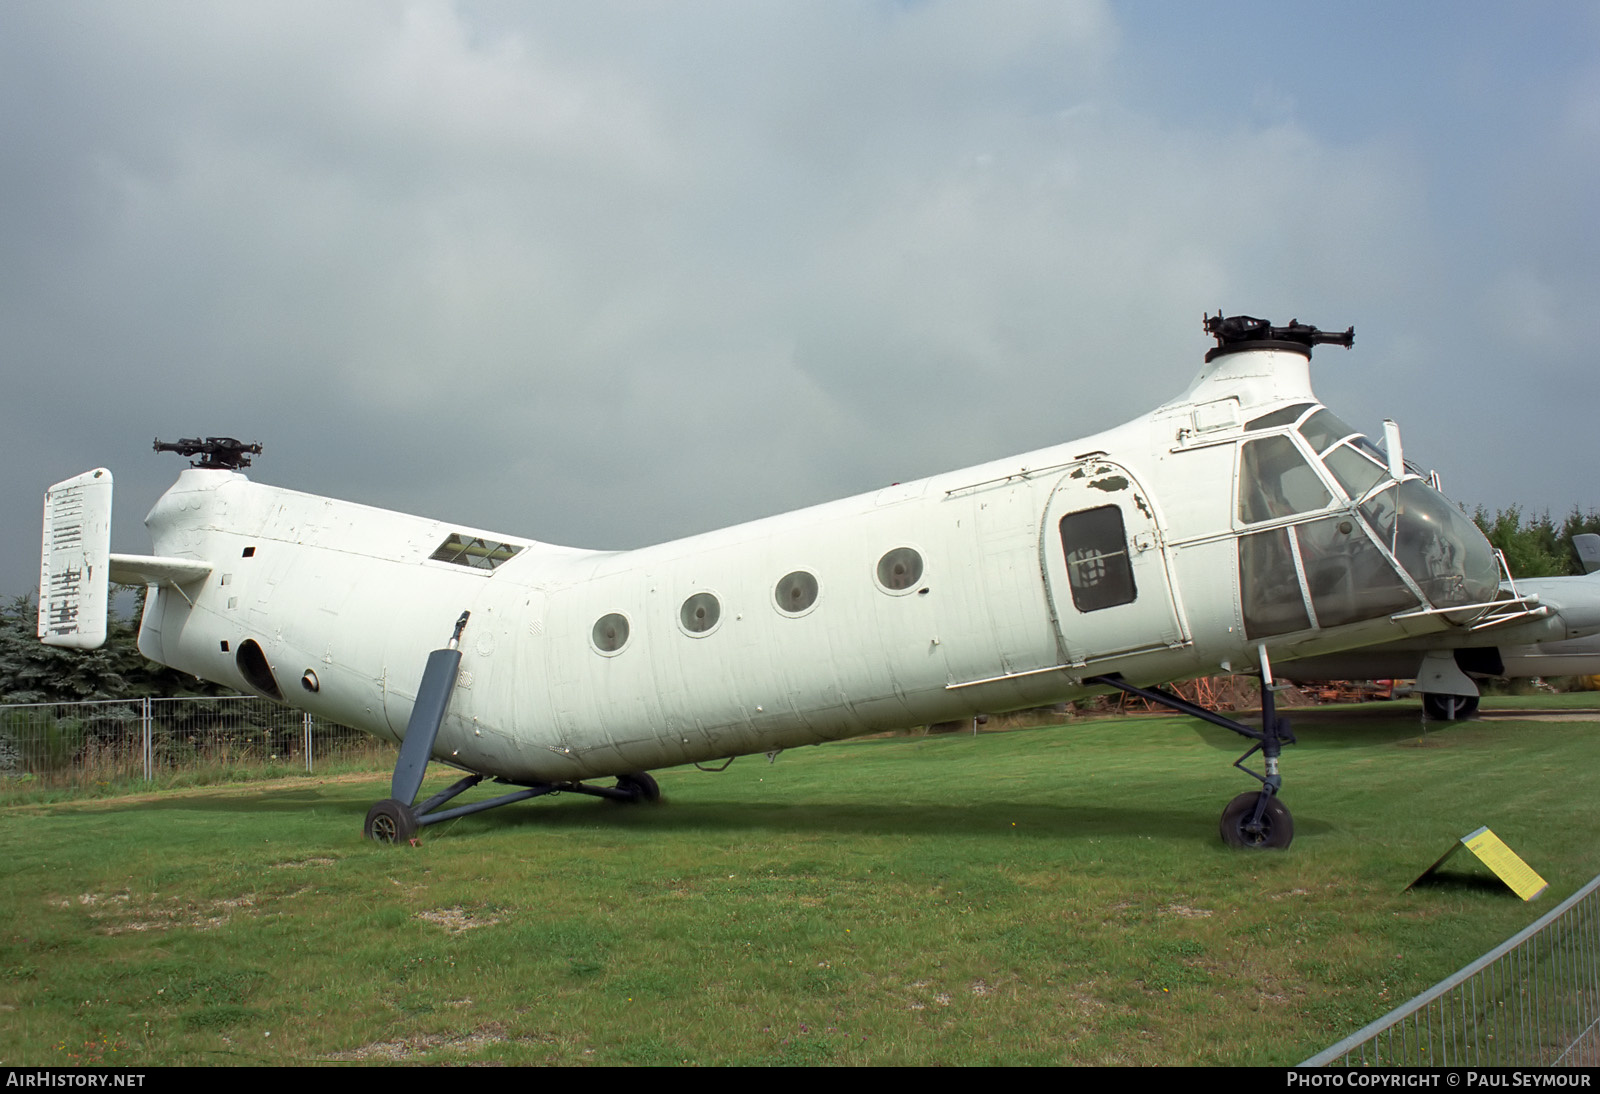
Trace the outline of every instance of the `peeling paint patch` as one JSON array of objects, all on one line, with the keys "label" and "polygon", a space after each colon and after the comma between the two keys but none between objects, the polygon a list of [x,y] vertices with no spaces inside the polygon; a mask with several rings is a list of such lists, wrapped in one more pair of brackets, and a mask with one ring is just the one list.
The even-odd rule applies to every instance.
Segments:
[{"label": "peeling paint patch", "polygon": [[1154,519],[1152,510],[1149,507],[1144,499],[1138,495],[1134,495],[1134,500],[1137,507],[1147,518]]},{"label": "peeling paint patch", "polygon": [[1095,480],[1087,484],[1091,488],[1098,489],[1108,492],[1113,492],[1127,489],[1130,484],[1128,479],[1119,475],[1114,475],[1106,478]]}]

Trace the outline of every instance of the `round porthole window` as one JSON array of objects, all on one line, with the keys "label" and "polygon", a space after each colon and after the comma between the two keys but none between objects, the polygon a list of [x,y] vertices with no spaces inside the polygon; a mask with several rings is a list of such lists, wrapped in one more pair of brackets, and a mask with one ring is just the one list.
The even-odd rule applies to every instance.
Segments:
[{"label": "round porthole window", "polygon": [[627,618],[619,613],[610,613],[600,618],[593,627],[591,636],[593,645],[597,651],[608,654],[620,651],[627,643],[630,631]]},{"label": "round porthole window", "polygon": [[923,559],[917,551],[909,547],[901,547],[887,552],[879,561],[876,572],[878,582],[886,591],[901,592],[911,589],[920,579],[923,572]]},{"label": "round porthole window", "polygon": [[686,599],[680,609],[680,623],[684,630],[693,635],[702,635],[710,632],[716,625],[720,617],[720,605],[715,595],[708,592],[700,592]]},{"label": "round porthole window", "polygon": [[796,615],[805,612],[815,603],[818,595],[818,583],[815,575],[799,569],[782,577],[774,588],[775,603],[779,610],[786,614]]}]

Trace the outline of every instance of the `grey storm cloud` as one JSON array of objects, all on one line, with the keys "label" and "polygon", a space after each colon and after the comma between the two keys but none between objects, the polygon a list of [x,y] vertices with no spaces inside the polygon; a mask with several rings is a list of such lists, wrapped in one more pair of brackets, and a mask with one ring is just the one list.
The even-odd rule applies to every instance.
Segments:
[{"label": "grey storm cloud", "polygon": [[[7,406],[4,577],[16,593],[36,582],[40,493],[50,483],[103,463],[118,475],[116,550],[147,549],[139,520],[179,466],[149,451],[150,437],[226,433],[267,446],[252,473],[264,481],[585,547],[635,546],[1044,445],[1126,419],[1182,389],[1205,351],[1200,314],[1217,308],[1359,330],[1355,351],[1317,355],[1318,391],[1360,427],[1398,417],[1411,453],[1440,469],[1451,496],[1492,505],[1599,505],[1581,456],[1597,381],[1588,340],[1599,310],[1594,195],[1600,166],[1600,32],[1582,5],[1523,12],[1475,6],[1453,31],[1345,5],[1340,19],[1243,3],[1188,14],[1167,5],[926,3],[68,4],[0,6],[0,246],[0,325]],[[1285,59],[1260,41],[1315,41],[1319,48]]]}]

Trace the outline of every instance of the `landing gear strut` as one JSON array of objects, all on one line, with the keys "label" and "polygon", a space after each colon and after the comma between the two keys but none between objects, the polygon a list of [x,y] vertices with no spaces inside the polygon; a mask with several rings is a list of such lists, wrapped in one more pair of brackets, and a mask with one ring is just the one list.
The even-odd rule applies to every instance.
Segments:
[{"label": "landing gear strut", "polygon": [[[1282,781],[1277,767],[1282,745],[1296,743],[1287,719],[1276,714],[1269,664],[1262,650],[1261,665],[1262,729],[1254,729],[1161,689],[1139,687],[1125,682],[1119,674],[1086,678],[1085,684],[1108,686],[1230,730],[1256,742],[1233,765],[1261,783],[1261,790],[1242,793],[1227,805],[1220,820],[1220,835],[1231,846],[1244,849],[1287,848],[1293,839],[1293,820],[1278,796]],[[1244,766],[1246,760],[1259,751],[1263,756],[1265,772],[1260,774]]]},{"label": "landing gear strut", "polygon": [[1479,706],[1479,697],[1436,693],[1424,693],[1422,697],[1423,710],[1431,720],[1445,721],[1465,720],[1474,716]]},{"label": "landing gear strut", "polygon": [[[391,797],[375,804],[366,815],[363,835],[377,843],[411,843],[423,826],[543,795],[565,791],[602,797],[625,804],[660,801],[660,788],[650,775],[640,771],[618,776],[615,787],[597,787],[578,782],[522,785],[524,789],[443,811],[439,807],[485,779],[480,773],[469,775],[413,807],[456,683],[461,657],[458,644],[470,613],[462,612],[447,648],[430,652],[391,782]],[[503,779],[494,780],[507,785],[519,785]]]},{"label": "landing gear strut", "polygon": [[[443,804],[480,783],[485,776],[477,774],[466,776],[439,793],[413,807],[403,800],[395,798],[386,799],[374,805],[367,815],[364,828],[366,838],[383,843],[404,843],[413,841],[423,826],[543,795],[567,792],[605,798],[620,804],[655,803],[661,801],[661,792],[655,780],[648,773],[637,772],[618,776],[614,787],[593,786],[580,782],[572,782],[526,785],[517,791],[450,809],[439,809]],[[519,785],[500,779],[496,781],[508,785]]]}]

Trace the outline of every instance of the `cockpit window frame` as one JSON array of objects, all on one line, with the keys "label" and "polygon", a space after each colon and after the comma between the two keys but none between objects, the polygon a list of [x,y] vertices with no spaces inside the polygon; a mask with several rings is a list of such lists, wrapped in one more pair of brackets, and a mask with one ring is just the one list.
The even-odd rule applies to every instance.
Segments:
[{"label": "cockpit window frame", "polygon": [[[1257,417],[1235,439],[1233,527],[1239,546],[1239,587],[1246,634],[1253,640],[1294,633],[1298,628],[1331,629],[1389,615],[1471,608],[1462,600],[1492,598],[1494,585],[1474,538],[1462,531],[1462,518],[1411,463],[1395,476],[1386,453],[1321,403],[1290,405]],[[1245,519],[1263,509],[1300,504],[1308,488],[1278,442],[1251,453],[1262,474],[1247,481],[1247,445],[1287,435],[1295,452],[1310,466],[1330,498],[1321,508],[1255,521]],[[1340,586],[1341,576],[1365,570],[1361,596],[1352,598]],[[1384,526],[1380,498],[1393,492],[1389,507],[1396,515]],[[1308,433],[1305,428],[1323,412],[1330,418]],[[1409,598],[1424,606],[1418,610],[1401,603]],[[1342,469],[1327,461],[1336,455]]]},{"label": "cockpit window frame", "polygon": [[[1328,473],[1340,487],[1341,492],[1354,505],[1359,505],[1376,493],[1395,483],[1386,466],[1378,462],[1360,447],[1352,442],[1352,438],[1345,438],[1329,447],[1318,458]],[[1378,477],[1362,491],[1353,494],[1345,479],[1347,472],[1343,473],[1327,462],[1328,458],[1346,447],[1354,458],[1369,464],[1376,470]]]},{"label": "cockpit window frame", "polygon": [[[1306,442],[1308,447],[1320,457],[1340,444],[1362,434],[1325,406],[1319,404],[1296,424],[1296,430]],[[1315,440],[1308,429],[1316,419],[1325,414],[1342,432],[1337,432],[1332,430],[1322,431],[1322,436],[1331,438],[1319,448]]]},{"label": "cockpit window frame", "polygon": [[1243,430],[1246,434],[1278,429],[1293,428],[1310,415],[1323,408],[1321,404],[1312,402],[1291,405],[1258,416],[1246,422]]},{"label": "cockpit window frame", "polygon": [[[1398,481],[1389,475],[1385,454],[1366,435],[1357,431],[1323,403],[1313,402],[1293,404],[1259,416],[1247,423],[1243,432],[1230,440],[1235,446],[1234,489],[1232,524],[1234,531],[1257,531],[1299,522],[1319,514],[1359,505],[1388,486],[1418,475],[1411,467]],[[1323,486],[1333,496],[1324,507],[1256,522],[1246,521],[1241,513],[1241,492],[1244,487],[1244,448],[1246,444],[1275,435],[1285,435],[1291,438],[1302,458],[1306,458]],[[1325,461],[1327,455],[1346,445],[1370,462],[1380,471],[1381,477],[1358,497],[1351,496],[1342,480]],[[1317,451],[1303,430],[1317,415],[1325,413],[1344,428],[1351,430]]]},{"label": "cockpit window frame", "polygon": [[[1252,434],[1242,434],[1235,448],[1231,518],[1234,529],[1256,531],[1299,522],[1347,505],[1327,469],[1309,450],[1309,446],[1292,425]],[[1285,438],[1327,496],[1320,505],[1295,512],[1252,520],[1246,519],[1243,494],[1246,488],[1246,446],[1277,437]]]}]

